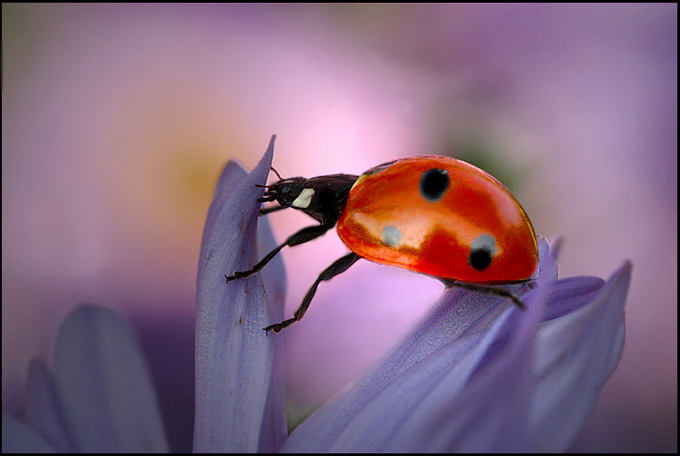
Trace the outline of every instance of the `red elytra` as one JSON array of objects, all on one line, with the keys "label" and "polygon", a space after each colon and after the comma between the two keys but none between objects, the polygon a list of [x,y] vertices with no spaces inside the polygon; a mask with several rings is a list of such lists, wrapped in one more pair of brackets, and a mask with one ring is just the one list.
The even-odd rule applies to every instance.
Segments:
[{"label": "red elytra", "polygon": [[[352,251],[369,260],[437,277],[471,283],[502,283],[526,280],[534,274],[538,261],[536,238],[531,222],[522,207],[503,185],[487,173],[465,162],[447,157],[427,156],[400,160],[362,175],[350,190],[344,210],[337,223],[337,231],[340,238]],[[448,174],[448,185],[437,198],[424,198],[421,183],[432,169],[441,170]],[[478,269],[471,265],[470,257],[476,240],[481,240],[481,246],[493,251],[487,267]],[[440,178],[442,187],[447,182],[445,178],[434,176],[432,180]],[[439,190],[435,181],[433,188]]]},{"label": "red elytra", "polygon": [[263,214],[290,207],[303,211],[320,223],[296,232],[248,271],[241,271],[225,277],[227,282],[249,276],[259,271],[284,247],[302,244],[320,236],[337,224],[338,235],[351,251],[324,270],[312,286],[292,318],[263,328],[276,332],[301,319],[309,306],[319,284],[345,271],[360,258],[425,274],[440,279],[446,284],[495,294],[512,299],[520,308],[524,305],[511,293],[492,284],[516,283],[530,280],[538,267],[538,253],[535,233],[526,212],[508,190],[488,173],[463,161],[441,156],[424,156],[398,160],[375,167],[360,176],[339,174],[308,178],[298,177],[283,179],[266,187],[261,203],[277,201],[278,205],[262,209]]}]

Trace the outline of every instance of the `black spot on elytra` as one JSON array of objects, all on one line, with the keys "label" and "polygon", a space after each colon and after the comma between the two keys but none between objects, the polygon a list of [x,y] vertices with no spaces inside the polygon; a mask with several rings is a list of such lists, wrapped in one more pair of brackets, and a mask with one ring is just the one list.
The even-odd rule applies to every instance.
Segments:
[{"label": "black spot on elytra", "polygon": [[420,182],[420,191],[422,196],[427,200],[431,202],[435,202],[442,198],[447,189],[449,188],[450,180],[448,172],[445,170],[434,168],[423,173]]},{"label": "black spot on elytra", "polygon": [[481,248],[473,249],[470,254],[469,259],[469,263],[475,270],[482,271],[489,267],[491,263],[492,255],[491,251],[488,248],[482,247]]}]

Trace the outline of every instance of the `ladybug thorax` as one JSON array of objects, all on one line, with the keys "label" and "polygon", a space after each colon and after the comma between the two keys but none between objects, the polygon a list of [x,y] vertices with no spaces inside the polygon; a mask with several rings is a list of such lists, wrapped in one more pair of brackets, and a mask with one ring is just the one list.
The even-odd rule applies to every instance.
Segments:
[{"label": "ladybug thorax", "polygon": [[337,174],[312,178],[296,177],[281,180],[267,188],[263,201],[277,201],[281,207],[291,207],[303,211],[324,225],[334,225],[337,221],[344,208],[348,192],[359,176],[353,175]]}]

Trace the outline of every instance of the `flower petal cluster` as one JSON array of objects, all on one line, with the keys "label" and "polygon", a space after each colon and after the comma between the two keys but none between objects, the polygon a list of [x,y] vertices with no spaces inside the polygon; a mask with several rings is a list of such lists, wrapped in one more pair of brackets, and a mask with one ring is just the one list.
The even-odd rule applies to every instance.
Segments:
[{"label": "flower petal cluster", "polygon": [[168,452],[168,446],[154,389],[142,352],[131,328],[117,313],[105,308],[88,304],[76,306],[59,328],[53,355],[51,372],[38,360],[31,361],[28,372],[26,400],[16,419],[3,412],[2,452],[45,452],[49,451],[70,452]]},{"label": "flower petal cluster", "polygon": [[[626,261],[607,281],[594,277],[557,278],[556,248],[539,239],[540,273],[533,285],[517,285],[511,290],[527,304],[524,312],[500,296],[453,287],[444,292],[430,314],[366,373],[350,384],[287,435],[285,422],[284,353],[283,334],[266,334],[261,328],[282,320],[286,276],[279,258],[255,275],[226,283],[223,275],[248,268],[276,245],[265,217],[258,220],[259,199],[272,162],[274,137],[266,153],[250,175],[234,162],[225,165],[207,219],[200,255],[197,282],[195,452],[434,451],[566,451],[598,399],[599,392],[618,364],[624,345],[624,308],[633,265]],[[167,451],[167,446],[154,393],[141,352],[128,325],[112,311],[87,305],[76,308],[63,324],[57,340],[51,373],[37,360],[30,364],[26,404],[16,418],[3,413],[3,451]]]}]

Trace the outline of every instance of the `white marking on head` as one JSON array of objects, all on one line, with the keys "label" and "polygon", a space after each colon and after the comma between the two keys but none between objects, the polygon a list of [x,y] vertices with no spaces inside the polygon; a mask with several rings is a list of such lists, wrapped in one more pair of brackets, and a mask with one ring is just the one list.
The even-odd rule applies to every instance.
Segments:
[{"label": "white marking on head", "polygon": [[310,188],[304,188],[301,192],[297,198],[292,202],[291,206],[295,208],[305,209],[310,205],[312,197],[314,196],[315,191]]},{"label": "white marking on head", "polygon": [[389,224],[388,226],[385,226],[382,232],[382,242],[387,245],[391,247],[398,245],[401,239],[401,234],[398,228]]}]

